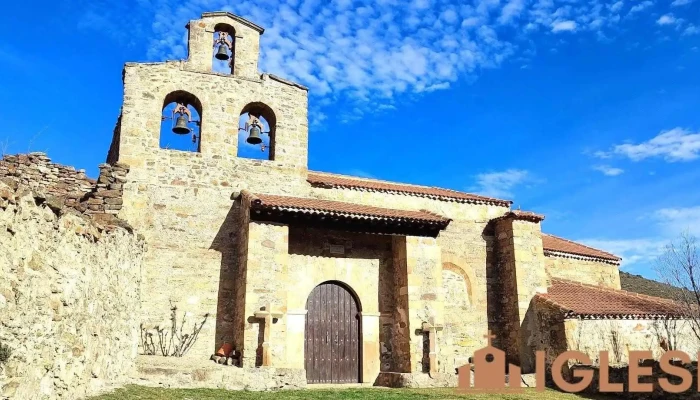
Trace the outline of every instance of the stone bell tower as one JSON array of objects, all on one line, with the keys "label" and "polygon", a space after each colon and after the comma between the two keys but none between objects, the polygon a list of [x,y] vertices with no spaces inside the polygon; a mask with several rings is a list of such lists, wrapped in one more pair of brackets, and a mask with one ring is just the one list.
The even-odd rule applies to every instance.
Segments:
[{"label": "stone bell tower", "polygon": [[[134,175],[144,171],[139,168],[151,158],[155,166],[177,155],[177,150],[163,145],[163,136],[181,133],[191,134],[193,143],[188,150],[199,153],[201,158],[190,158],[185,161],[197,162],[203,158],[212,158],[225,169],[238,164],[247,165],[249,160],[242,158],[240,148],[253,142],[239,142],[243,123],[255,118],[264,121],[256,135],[261,133],[265,141],[254,154],[264,154],[259,159],[272,162],[257,163],[258,169],[274,168],[301,171],[307,169],[308,117],[308,88],[270,74],[258,72],[260,49],[260,37],[265,29],[229,12],[206,12],[199,19],[191,20],[186,26],[189,32],[187,60],[150,63],[126,63],[123,74],[124,101],[107,162],[119,161],[131,165]],[[177,115],[171,112],[173,104],[184,105],[178,109],[187,111],[188,125],[184,128],[183,114]],[[169,124],[179,118],[179,132],[162,123]],[[219,67],[228,64],[228,70],[215,69],[215,61]]]},{"label": "stone bell tower", "polygon": [[[171,303],[194,316],[211,315],[199,335],[197,343],[189,354],[207,358],[223,342],[232,342],[234,316],[236,312],[234,294],[244,256],[237,253],[235,244],[248,230],[238,211],[239,204],[231,197],[245,188],[255,193],[283,193],[301,196],[307,192],[308,89],[301,85],[258,70],[262,27],[228,12],[210,12],[188,22],[188,56],[186,60],[127,63],[123,71],[124,94],[122,107],[108,156],[108,163],[122,162],[130,167],[124,187],[120,216],[144,236],[149,248],[143,263],[142,300],[141,321],[146,325],[169,319]],[[252,124],[257,118],[261,125]]]},{"label": "stone bell tower", "polygon": [[253,23],[233,14],[226,12],[205,12],[200,20],[191,21],[186,25],[189,31],[188,48],[189,57],[186,63],[190,69],[202,71],[212,71],[212,49],[214,41],[222,31],[230,38],[232,58],[232,70],[234,76],[252,78],[259,78],[258,65],[260,36],[264,33],[264,29]]}]

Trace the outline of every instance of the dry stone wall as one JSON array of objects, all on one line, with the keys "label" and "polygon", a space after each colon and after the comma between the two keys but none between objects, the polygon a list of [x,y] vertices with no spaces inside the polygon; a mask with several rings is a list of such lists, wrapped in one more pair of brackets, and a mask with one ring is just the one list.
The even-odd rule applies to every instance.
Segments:
[{"label": "dry stone wall", "polygon": [[76,170],[75,168],[54,163],[43,153],[35,152],[30,154],[7,155],[0,160],[0,177],[6,177],[26,187],[56,196],[70,196],[74,198],[79,198],[83,195],[92,191],[95,181],[87,177],[84,170]]},{"label": "dry stone wall", "polygon": [[137,352],[140,266],[143,244],[136,236],[121,228],[106,229],[69,208],[58,209],[47,201],[47,195],[33,193],[22,186],[13,187],[0,182],[0,312],[0,342],[10,347],[12,355],[6,364],[0,366],[0,398],[23,399],[79,398],[94,392],[107,382],[118,382],[132,370]]},{"label": "dry stone wall", "polygon": [[84,170],[76,170],[72,167],[54,163],[43,153],[31,153],[5,156],[0,161],[0,180],[15,188],[19,185],[42,193],[46,202],[54,209],[70,208],[79,212],[90,216],[97,222],[103,225],[119,225],[123,227],[128,227],[123,221],[119,221],[116,217],[122,207],[123,186],[130,167],[122,163],[108,164],[101,164],[99,178],[95,181],[86,176]]}]

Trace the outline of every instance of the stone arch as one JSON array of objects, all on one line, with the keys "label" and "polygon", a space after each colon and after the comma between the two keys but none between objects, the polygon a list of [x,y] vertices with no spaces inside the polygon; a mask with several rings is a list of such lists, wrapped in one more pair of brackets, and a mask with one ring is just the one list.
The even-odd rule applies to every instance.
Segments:
[{"label": "stone arch", "polygon": [[474,305],[476,302],[476,298],[474,290],[475,278],[471,270],[460,266],[453,257],[443,256],[443,262],[442,267],[443,271],[449,271],[461,277],[465,284],[465,290],[468,297],[468,301],[469,305]]},{"label": "stone arch", "polygon": [[[215,72],[228,73],[232,75],[234,74],[236,51],[236,31],[234,27],[225,23],[219,23],[214,26],[213,40],[214,42],[212,57],[212,70]],[[216,54],[219,52],[219,48],[222,43],[219,42],[221,32],[226,33],[231,44],[226,53],[229,55],[229,59],[225,61],[222,61],[216,58]]]},{"label": "stone arch", "polygon": [[[161,148],[172,148],[176,150],[181,150],[197,152],[201,152],[201,124],[203,116],[203,107],[201,102],[196,96],[189,92],[182,90],[174,90],[164,96],[161,108],[161,127],[158,138]],[[182,104],[187,110],[189,115],[186,116],[187,122],[187,126],[191,132],[183,135],[177,135],[173,133],[173,128],[176,124],[178,114],[173,113],[178,104]],[[176,144],[172,147],[168,144],[171,139]]]},{"label": "stone arch", "polygon": [[[308,383],[356,383],[362,381],[362,350],[363,346],[362,333],[361,303],[359,297],[349,286],[339,281],[329,280],[314,287],[307,297],[304,336],[304,363]],[[344,354],[343,357],[328,357],[332,354]]]},{"label": "stone arch", "polygon": [[[275,113],[271,107],[262,102],[252,102],[244,106],[240,114],[239,124],[238,153],[239,157],[275,160],[276,141],[275,138],[277,121]],[[250,135],[250,126],[248,122],[253,117],[261,122],[261,143],[251,145],[247,140]],[[252,146],[261,150],[259,154],[248,152],[248,148]]]},{"label": "stone arch", "polygon": [[313,287],[309,293],[306,298],[310,295],[313,290],[320,286],[324,284],[332,284],[337,285],[348,291],[354,299],[358,307],[358,311],[361,312],[363,311],[362,304],[360,297],[354,289],[348,284],[342,281],[333,279],[331,280],[326,280],[319,283]]}]

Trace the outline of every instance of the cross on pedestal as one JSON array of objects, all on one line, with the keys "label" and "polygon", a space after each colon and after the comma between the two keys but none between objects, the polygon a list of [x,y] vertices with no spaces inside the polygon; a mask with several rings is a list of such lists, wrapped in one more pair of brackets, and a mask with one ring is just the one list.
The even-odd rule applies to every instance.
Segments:
[{"label": "cross on pedestal", "polygon": [[273,322],[273,318],[280,318],[284,315],[282,312],[278,312],[272,311],[272,307],[270,303],[261,310],[254,313],[254,318],[264,320],[264,324],[263,339],[262,348],[263,352],[262,357],[262,366],[270,366],[271,359],[269,346],[271,326]]},{"label": "cross on pedestal", "polygon": [[427,322],[423,322],[422,327],[423,332],[428,332],[429,348],[429,373],[437,373],[438,369],[437,356],[437,341],[436,332],[443,329],[443,325]]}]

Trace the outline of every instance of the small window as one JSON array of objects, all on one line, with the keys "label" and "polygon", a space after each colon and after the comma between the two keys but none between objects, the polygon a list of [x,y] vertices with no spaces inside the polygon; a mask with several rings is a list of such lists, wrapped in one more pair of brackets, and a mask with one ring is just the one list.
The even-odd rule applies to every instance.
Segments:
[{"label": "small window", "polygon": [[162,112],[160,135],[160,148],[167,149],[185,151],[199,152],[201,143],[201,104],[197,98],[189,93],[182,91],[178,91],[170,94],[165,98]]}]

